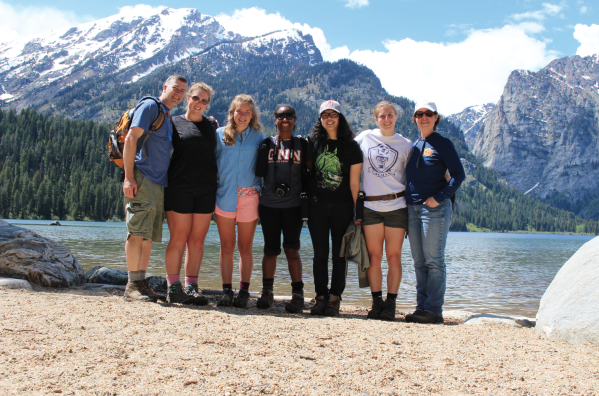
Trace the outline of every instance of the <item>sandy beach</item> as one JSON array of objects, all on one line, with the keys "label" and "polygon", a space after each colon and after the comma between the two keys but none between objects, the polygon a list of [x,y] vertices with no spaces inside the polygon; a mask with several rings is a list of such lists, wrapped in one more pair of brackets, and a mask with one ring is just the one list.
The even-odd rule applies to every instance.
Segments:
[{"label": "sandy beach", "polygon": [[599,348],[598,344],[577,346],[549,341],[539,336],[534,329],[491,325],[465,325],[449,318],[444,325],[407,324],[402,318],[407,312],[398,312],[397,322],[367,321],[365,309],[342,305],[342,314],[336,318],[313,317],[308,314],[287,314],[281,301],[269,310],[258,310],[253,299],[250,309],[216,308],[214,301],[207,307],[185,307],[178,305],[125,302],[118,291],[54,290],[34,286],[34,291],[0,289],[0,395],[124,395],[235,394],[334,395],[471,394],[492,395],[599,394]]}]

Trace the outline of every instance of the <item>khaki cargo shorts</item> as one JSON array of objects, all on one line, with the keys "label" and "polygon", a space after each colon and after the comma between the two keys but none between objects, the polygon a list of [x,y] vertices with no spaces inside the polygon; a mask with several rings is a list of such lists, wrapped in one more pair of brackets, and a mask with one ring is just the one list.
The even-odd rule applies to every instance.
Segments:
[{"label": "khaki cargo shorts", "polygon": [[134,199],[124,196],[127,230],[128,231],[127,238],[130,236],[141,237],[145,240],[149,240],[153,242],[162,242],[163,225],[164,215],[164,187],[158,185],[146,179],[140,171],[136,169],[134,175],[138,189]]}]

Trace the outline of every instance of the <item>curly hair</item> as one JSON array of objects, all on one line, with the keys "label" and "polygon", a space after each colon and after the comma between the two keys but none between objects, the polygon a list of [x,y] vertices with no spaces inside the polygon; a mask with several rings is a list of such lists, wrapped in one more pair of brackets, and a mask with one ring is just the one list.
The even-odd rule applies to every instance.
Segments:
[{"label": "curly hair", "polygon": [[223,140],[227,146],[232,146],[236,144],[237,128],[234,118],[235,111],[238,105],[242,103],[246,103],[250,105],[252,116],[249,127],[257,131],[262,131],[263,128],[260,122],[259,110],[251,96],[246,94],[239,94],[232,101],[229,108],[228,123],[224,128],[224,135]]},{"label": "curly hair", "polygon": [[[322,123],[320,116],[312,128],[309,136],[317,152],[324,148],[329,137],[327,132]],[[353,140],[355,136],[355,133],[347,121],[343,114],[339,113],[339,122],[337,132],[337,139],[339,143],[343,145]]]}]

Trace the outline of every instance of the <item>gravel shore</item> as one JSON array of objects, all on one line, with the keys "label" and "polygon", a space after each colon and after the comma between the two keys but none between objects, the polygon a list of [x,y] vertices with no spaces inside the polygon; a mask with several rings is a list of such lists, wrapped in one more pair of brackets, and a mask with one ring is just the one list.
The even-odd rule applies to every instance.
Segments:
[{"label": "gravel shore", "polygon": [[216,308],[213,300],[208,307],[185,307],[178,305],[125,302],[118,291],[52,290],[34,286],[34,291],[0,289],[0,395],[122,395],[249,394],[338,395],[469,394],[494,395],[599,394],[599,345],[574,345],[547,341],[532,329],[492,325],[463,325],[449,317],[444,325],[422,325],[406,323],[403,318],[407,312],[399,312],[396,322],[367,321],[365,309],[342,305],[342,314],[336,318],[313,317],[308,314],[287,314],[281,301],[267,311],[256,309],[254,299],[249,309]]}]

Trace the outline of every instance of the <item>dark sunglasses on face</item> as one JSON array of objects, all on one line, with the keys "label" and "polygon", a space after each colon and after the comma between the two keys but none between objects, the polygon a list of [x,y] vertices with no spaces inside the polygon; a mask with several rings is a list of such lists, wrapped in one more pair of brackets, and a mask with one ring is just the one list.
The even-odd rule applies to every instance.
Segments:
[{"label": "dark sunglasses on face", "polygon": [[425,115],[429,118],[431,118],[436,114],[438,113],[434,112],[433,112],[429,110],[425,111],[418,111],[414,113],[414,117],[419,119],[423,117]]},{"label": "dark sunglasses on face", "polygon": [[322,113],[321,115],[321,119],[326,119],[330,118],[333,119],[337,119],[339,116],[339,114],[335,112],[330,112],[332,113]]},{"label": "dark sunglasses on face", "polygon": [[286,112],[284,113],[277,113],[275,114],[275,118],[279,120],[284,120],[282,119],[290,120],[295,119],[295,113],[290,112]]},{"label": "dark sunglasses on face", "polygon": [[195,96],[190,96],[191,100],[195,102],[199,101],[204,105],[208,105],[210,102],[210,100],[204,99],[202,99],[198,96],[193,95]]}]

